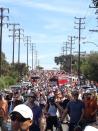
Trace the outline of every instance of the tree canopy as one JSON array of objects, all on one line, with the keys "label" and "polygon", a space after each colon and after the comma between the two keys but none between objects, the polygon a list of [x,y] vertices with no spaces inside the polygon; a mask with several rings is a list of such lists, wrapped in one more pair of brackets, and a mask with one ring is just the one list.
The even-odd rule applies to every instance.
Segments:
[{"label": "tree canopy", "polygon": [[[81,57],[80,64],[80,73],[84,75],[87,79],[97,81],[98,83],[98,53],[91,53],[93,54],[88,54],[84,57]],[[71,65],[70,61],[71,63],[70,58],[72,56],[68,55],[67,56],[63,56],[55,57],[55,58],[54,60],[57,65],[60,65],[61,68],[67,72],[70,73],[70,67],[71,69],[70,65]],[[78,66],[78,56],[74,56],[73,54],[72,59],[72,72],[76,74],[78,71],[77,72]]]},{"label": "tree canopy", "polygon": [[2,53],[1,57],[2,55],[1,69],[1,73],[2,75],[0,79],[0,89],[8,87],[10,85],[14,84],[18,81],[24,76],[27,74],[28,70],[28,68],[25,63],[14,63],[14,65],[8,62],[7,61],[4,53]]}]

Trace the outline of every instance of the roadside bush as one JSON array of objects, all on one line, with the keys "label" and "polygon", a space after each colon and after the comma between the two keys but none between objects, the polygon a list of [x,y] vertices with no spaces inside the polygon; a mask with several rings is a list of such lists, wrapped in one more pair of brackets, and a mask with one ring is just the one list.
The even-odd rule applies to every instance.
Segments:
[{"label": "roadside bush", "polygon": [[3,79],[1,77],[0,80],[0,90],[4,89],[6,86],[6,85]]},{"label": "roadside bush", "polygon": [[4,80],[6,87],[7,87],[16,83],[16,80],[9,76],[7,76],[2,79]]},{"label": "roadside bush", "polygon": [[0,80],[0,90],[7,88],[11,85],[14,85],[16,83],[16,79],[13,79],[13,78],[9,76],[4,76],[6,77],[1,77]]}]

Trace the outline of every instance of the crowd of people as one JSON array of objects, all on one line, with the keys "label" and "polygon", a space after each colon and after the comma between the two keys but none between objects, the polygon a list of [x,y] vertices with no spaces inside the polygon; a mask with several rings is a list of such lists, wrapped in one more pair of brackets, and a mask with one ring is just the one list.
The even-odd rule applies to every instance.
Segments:
[{"label": "crowd of people", "polygon": [[[97,97],[97,93],[95,90],[89,91],[91,90],[85,90],[81,88],[77,88],[77,86],[67,88],[63,85],[59,86],[57,80],[58,76],[60,77],[61,73],[66,75],[64,71],[31,71],[29,77],[30,82],[31,80],[32,86],[26,86],[22,87],[19,89],[9,89],[9,91],[2,91],[0,94],[0,126],[2,131],[55,131],[53,130],[62,131],[83,131],[81,130],[87,131],[90,127],[94,129],[95,131],[98,130],[97,128],[97,124],[98,124],[96,120],[97,118],[98,106]],[[93,127],[89,125],[94,125],[94,127]]]}]

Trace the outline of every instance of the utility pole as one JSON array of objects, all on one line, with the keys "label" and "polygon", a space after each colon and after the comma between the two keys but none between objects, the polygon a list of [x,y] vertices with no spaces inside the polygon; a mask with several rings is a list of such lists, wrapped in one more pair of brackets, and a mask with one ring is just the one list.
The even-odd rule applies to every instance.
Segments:
[{"label": "utility pole", "polygon": [[[93,6],[89,6],[89,8],[96,8],[96,10],[95,14],[98,15],[98,0],[92,0]],[[98,30],[94,29],[92,29],[88,31],[94,32],[98,32]],[[96,18],[97,20],[98,18],[98,17]]]},{"label": "utility pole", "polygon": [[24,36],[25,35],[20,32],[22,31],[23,32],[25,31],[21,28],[18,28],[17,30],[16,28],[16,32],[15,35],[18,36],[14,38],[18,39],[18,80],[19,78],[19,81],[22,76],[22,71],[20,69],[20,50],[21,38],[22,40]]},{"label": "utility pole", "polygon": [[25,43],[27,46],[27,68],[28,66],[28,52],[29,44],[31,44],[31,36],[25,36],[25,39],[26,43]]},{"label": "utility pole", "polygon": [[67,52],[69,48],[68,46],[69,42],[66,42],[65,44],[65,48],[66,54],[67,56]]},{"label": "utility pole", "polygon": [[76,37],[74,36],[69,36],[69,42],[68,42],[70,45],[70,74],[72,74],[72,51],[74,48],[73,49],[73,44],[75,44],[75,41]]},{"label": "utility pole", "polygon": [[[4,11],[8,11],[6,12],[9,13],[9,8],[0,8],[0,78],[2,74],[2,34],[3,28],[3,24],[5,24],[7,23],[3,23],[4,18],[7,18],[8,21],[9,17],[9,16],[4,15]],[[8,25],[9,24],[7,24],[7,25]]]},{"label": "utility pole", "polygon": [[35,69],[37,69],[38,57],[38,52],[36,50],[35,55]]},{"label": "utility pole", "polygon": [[66,55],[67,57],[67,53],[69,48],[68,46],[69,42],[63,42],[64,46],[62,47],[63,53],[64,55],[66,51]]},{"label": "utility pole", "polygon": [[62,50],[62,54],[64,57],[65,53],[65,47],[63,45]]},{"label": "utility pole", "polygon": [[31,43],[32,56],[32,71],[33,69],[33,65],[34,61],[33,57],[34,55],[34,51],[35,43]]},{"label": "utility pole", "polygon": [[86,24],[84,23],[86,22],[81,22],[86,18],[79,18],[75,17],[76,20],[78,20],[78,23],[75,22],[76,25],[77,23],[78,27],[75,27],[76,30],[77,28],[79,32],[78,35],[78,47],[79,45],[78,49],[79,47],[78,51],[79,49],[78,56],[78,76],[79,82],[81,85],[80,76],[80,50],[81,36],[81,30],[86,28],[84,26],[82,29],[82,25]]},{"label": "utility pole", "polygon": [[24,32],[24,29],[20,28],[15,31],[18,31],[17,37],[18,41],[18,65],[20,62],[20,51],[21,39],[23,39],[24,36],[25,35],[21,33],[21,31]]},{"label": "utility pole", "polygon": [[38,58],[38,68],[40,65],[40,60]]},{"label": "utility pole", "polygon": [[90,8],[98,8],[98,0],[92,0],[92,5],[93,3],[92,7],[90,4],[89,7]]},{"label": "utility pole", "polygon": [[13,45],[12,58],[12,63],[14,66],[14,56],[15,44],[15,37],[17,37],[15,33],[16,33],[17,30],[16,27],[17,26],[21,25],[17,23],[12,23],[8,25],[13,27],[11,28],[13,29],[9,29],[9,31],[12,31],[12,35],[10,35],[8,36],[13,38]]}]

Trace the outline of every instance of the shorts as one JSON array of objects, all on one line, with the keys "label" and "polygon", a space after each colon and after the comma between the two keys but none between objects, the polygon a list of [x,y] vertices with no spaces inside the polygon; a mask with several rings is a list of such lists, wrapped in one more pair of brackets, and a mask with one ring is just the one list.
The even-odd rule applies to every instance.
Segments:
[{"label": "shorts", "polygon": [[58,121],[57,116],[49,116],[46,121],[47,124],[46,129],[52,129],[54,127],[52,126],[57,127],[58,123]]}]

